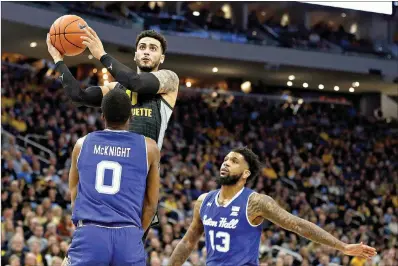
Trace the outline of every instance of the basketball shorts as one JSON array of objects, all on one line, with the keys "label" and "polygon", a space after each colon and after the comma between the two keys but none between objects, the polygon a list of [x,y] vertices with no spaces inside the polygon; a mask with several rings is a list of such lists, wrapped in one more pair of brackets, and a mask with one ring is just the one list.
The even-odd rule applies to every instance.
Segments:
[{"label": "basketball shorts", "polygon": [[144,231],[134,226],[114,227],[107,227],[96,224],[78,224],[72,238],[72,242],[68,252],[68,261],[71,266],[106,266],[110,265],[115,266],[146,266],[146,255],[142,239]]}]

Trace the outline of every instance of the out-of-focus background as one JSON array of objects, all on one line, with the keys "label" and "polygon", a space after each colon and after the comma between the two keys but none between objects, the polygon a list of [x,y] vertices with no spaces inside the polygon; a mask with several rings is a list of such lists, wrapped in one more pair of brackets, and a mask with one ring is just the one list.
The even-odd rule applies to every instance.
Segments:
[{"label": "out-of-focus background", "polygon": [[[135,70],[133,59],[135,38],[143,29],[153,29],[166,35],[169,47],[163,68],[174,70],[180,77],[180,94],[162,147],[160,226],[151,230],[146,245],[152,266],[166,265],[172,251],[191,223],[193,204],[199,195],[217,187],[214,180],[224,156],[233,146],[246,145],[255,151],[265,165],[254,189],[273,197],[288,211],[317,224],[345,242],[354,243],[363,242],[377,248],[378,254],[370,262],[345,256],[338,252],[313,243],[266,222],[262,236],[259,257],[262,265],[348,265],[361,266],[370,265],[391,266],[398,265],[398,2],[356,3],[353,9],[296,2],[107,2],[1,2],[1,9],[1,156],[1,239],[2,265],[60,265],[71,240],[74,228],[71,222],[70,194],[68,190],[68,174],[72,148],[78,138],[92,131],[104,129],[99,109],[75,107],[64,93],[45,44],[46,34],[54,20],[65,14],[75,14],[85,19],[103,41],[106,51]],[[84,87],[112,82],[113,78],[86,50],[82,55],[66,58],[65,62]],[[203,238],[185,265],[205,265],[206,253]]]}]

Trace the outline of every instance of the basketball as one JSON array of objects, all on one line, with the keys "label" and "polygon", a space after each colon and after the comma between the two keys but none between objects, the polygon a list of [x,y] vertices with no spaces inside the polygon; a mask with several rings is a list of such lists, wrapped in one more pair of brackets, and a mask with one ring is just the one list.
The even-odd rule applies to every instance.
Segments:
[{"label": "basketball", "polygon": [[86,46],[82,44],[83,40],[79,37],[88,35],[82,30],[88,25],[81,17],[74,15],[65,15],[58,18],[52,25],[50,29],[50,36],[51,44],[62,54],[68,56],[75,56],[81,54],[86,48]]}]

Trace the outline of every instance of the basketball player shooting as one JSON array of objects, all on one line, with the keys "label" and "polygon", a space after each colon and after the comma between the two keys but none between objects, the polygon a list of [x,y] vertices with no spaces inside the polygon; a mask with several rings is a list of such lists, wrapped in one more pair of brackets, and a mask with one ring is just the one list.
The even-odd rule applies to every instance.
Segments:
[{"label": "basketball player shooting", "polygon": [[330,234],[313,223],[293,215],[283,209],[269,196],[259,194],[245,187],[246,183],[258,175],[260,168],[259,157],[248,148],[238,148],[231,151],[224,159],[217,182],[221,185],[221,189],[202,194],[195,203],[193,220],[187,232],[177,246],[172,254],[169,262],[170,266],[182,265],[187,259],[197,244],[204,231],[207,254],[206,266],[259,265],[258,255],[263,221],[267,219],[275,224],[310,240],[336,249],[347,255],[369,259],[377,253],[375,249],[363,244],[347,244],[340,241]]},{"label": "basketball player shooting", "polygon": [[86,33],[86,36],[82,36],[83,42],[89,49],[92,55],[102,63],[112,75],[117,82],[112,82],[105,86],[93,86],[82,90],[79,83],[73,76],[66,65],[63,61],[63,56],[51,43],[49,36],[47,34],[47,41],[48,51],[52,57],[56,65],[56,69],[60,74],[60,78],[63,87],[67,95],[76,105],[81,106],[100,107],[103,96],[111,90],[115,88],[122,89],[130,96],[132,113],[134,119],[134,123],[130,123],[129,130],[150,137],[158,143],[160,149],[162,146],[163,140],[166,129],[178,96],[179,78],[173,71],[167,70],[159,70],[159,66],[164,62],[167,48],[167,42],[163,35],[151,30],[141,32],[137,37],[135,45],[136,49],[134,56],[134,60],[137,65],[137,71],[134,71],[121,63],[105,52],[101,41],[95,31],[88,26],[81,30]]},{"label": "basketball player shooting", "polygon": [[[66,93],[69,97],[76,105],[81,106],[100,107],[102,99],[111,89],[122,89],[130,96],[132,117],[134,121],[129,123],[129,131],[141,134],[154,140],[157,142],[159,149],[161,149],[166,129],[174,108],[178,94],[179,80],[177,75],[173,71],[167,70],[159,70],[159,66],[164,62],[167,48],[167,42],[164,36],[152,30],[144,31],[139,34],[136,39],[134,59],[137,65],[137,70],[136,72],[121,63],[105,52],[101,41],[95,31],[88,26],[82,29],[88,37],[81,37],[84,39],[83,44],[87,46],[94,57],[101,61],[111,74],[119,82],[112,82],[105,86],[93,86],[82,90],[79,83],[73,76],[66,65],[63,61],[63,56],[51,43],[49,36],[47,34],[47,41],[48,51],[52,57],[56,65],[56,70],[61,73],[60,78],[63,87]],[[152,226],[158,224],[157,214],[152,222]],[[145,240],[148,231],[144,235]]]},{"label": "basketball player shooting", "polygon": [[71,194],[73,214],[72,219],[76,227],[71,245],[68,251],[68,255],[63,265],[82,265],[86,266],[109,265],[129,265],[146,266],[146,256],[143,243],[141,240],[145,230],[149,228],[152,218],[156,212],[159,196],[160,179],[159,174],[159,168],[160,152],[155,141],[142,135],[127,131],[131,112],[131,103],[129,97],[122,90],[113,90],[103,97],[101,106],[106,129],[102,131],[95,131],[78,140],[73,150],[71,167],[69,177],[69,187]]}]

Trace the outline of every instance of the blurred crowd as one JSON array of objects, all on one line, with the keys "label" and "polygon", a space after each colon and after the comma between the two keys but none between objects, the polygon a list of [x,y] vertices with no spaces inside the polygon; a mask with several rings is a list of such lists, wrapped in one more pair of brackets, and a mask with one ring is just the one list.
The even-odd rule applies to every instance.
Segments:
[{"label": "blurred crowd", "polygon": [[[259,155],[264,165],[261,176],[250,185],[258,192],[270,195],[285,209],[322,227],[344,242],[351,243],[363,242],[376,248],[379,253],[370,262],[346,256],[334,250],[305,240],[268,222],[264,223],[259,256],[262,265],[290,266],[295,265],[346,265],[361,266],[370,265],[391,266],[398,265],[398,137],[393,125],[376,119],[363,117],[350,107],[338,105],[305,103],[297,110],[291,109],[289,103],[269,101],[258,98],[235,97],[214,105],[197,92],[181,92],[167,131],[161,153],[162,189],[159,227],[152,228],[145,243],[151,266],[167,265],[171,253],[190,225],[194,201],[203,193],[218,188],[214,178],[218,173],[223,157],[234,147],[246,145]],[[11,134],[2,133],[2,147],[1,174],[2,228],[1,233],[2,265],[59,266],[70,243],[75,228],[71,221],[70,194],[68,190],[68,173],[72,148],[78,138],[94,130],[104,129],[99,109],[75,107],[68,99],[55,75],[2,63],[2,128]],[[185,266],[205,266],[206,252],[203,236]],[[53,156],[48,156],[35,147],[22,143],[21,137],[41,135],[37,142],[53,152]]]},{"label": "blurred crowd", "polygon": [[[60,5],[66,9],[64,13],[71,13],[102,20],[107,23],[111,23],[123,27],[130,27],[133,23],[142,25],[144,29],[152,29],[174,35],[212,39],[238,43],[247,43],[261,45],[268,45],[308,50],[317,50],[336,53],[347,53],[351,55],[372,56],[387,59],[398,59],[398,32],[388,42],[366,38],[360,38],[358,34],[354,34],[342,25],[338,25],[326,20],[318,22],[312,26],[304,25],[304,21],[294,22],[289,15],[292,11],[286,10],[283,15],[278,12],[267,14],[259,8],[250,10],[247,19],[247,27],[243,27],[240,18],[233,18],[232,14],[221,6],[214,10],[202,2],[180,2],[177,12],[176,3],[172,4],[159,1],[135,2],[130,1],[114,2],[58,2],[54,3],[36,2],[30,4],[50,9],[56,9]],[[280,10],[285,10],[281,5]],[[274,7],[278,7],[277,2]]]}]

